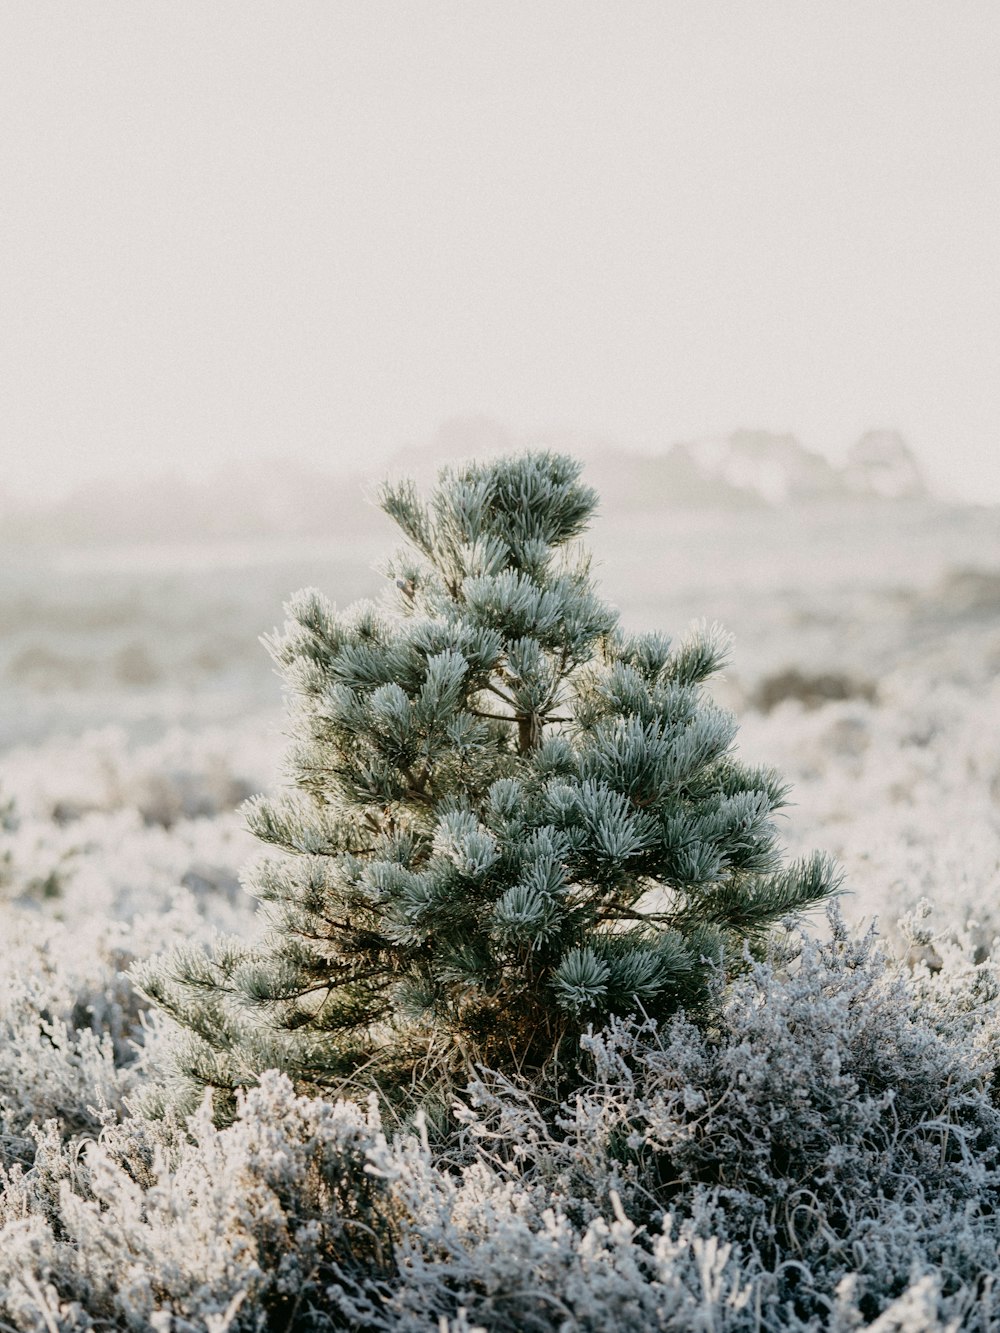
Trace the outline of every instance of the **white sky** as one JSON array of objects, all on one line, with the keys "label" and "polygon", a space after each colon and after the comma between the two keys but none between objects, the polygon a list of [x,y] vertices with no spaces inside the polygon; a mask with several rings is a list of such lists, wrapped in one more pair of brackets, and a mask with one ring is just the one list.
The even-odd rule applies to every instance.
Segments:
[{"label": "white sky", "polygon": [[196,473],[237,454],[373,461],[458,414],[490,413],[520,432],[561,427],[599,433],[649,449],[742,425],[790,431],[836,457],[869,425],[901,428],[936,481],[970,497],[1000,499],[1000,5],[993,0],[607,0],[462,0],[439,2],[192,0],[3,0],[0,20],[0,491],[61,491],[85,478],[178,468]]}]

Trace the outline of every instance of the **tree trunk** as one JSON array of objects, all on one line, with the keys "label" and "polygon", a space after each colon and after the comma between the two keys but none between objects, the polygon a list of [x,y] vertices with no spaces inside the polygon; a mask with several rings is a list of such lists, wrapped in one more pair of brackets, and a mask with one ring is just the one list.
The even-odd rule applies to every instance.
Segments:
[{"label": "tree trunk", "polygon": [[518,747],[519,753],[524,754],[540,746],[542,738],[543,729],[541,720],[535,712],[525,715],[518,715]]}]

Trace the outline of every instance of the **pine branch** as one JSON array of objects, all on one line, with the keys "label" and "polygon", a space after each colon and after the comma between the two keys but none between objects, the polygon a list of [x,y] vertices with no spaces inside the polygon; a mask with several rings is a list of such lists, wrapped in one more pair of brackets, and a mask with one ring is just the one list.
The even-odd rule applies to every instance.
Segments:
[{"label": "pine branch", "polygon": [[[539,1081],[574,1067],[583,1030],[640,1009],[657,1021],[712,994],[715,960],[837,891],[837,874],[823,857],[782,869],[770,816],[785,800],[786,787],[772,771],[744,766],[732,757],[736,721],[704,699],[703,683],[724,661],[729,645],[718,631],[697,630],[676,649],[664,634],[625,634],[593,586],[587,555],[569,552],[597,503],[573,459],[543,451],[445,469],[428,499],[407,481],[382,489],[381,501],[409,545],[386,569],[394,585],[383,609],[368,603],[340,613],[315,590],[292,599],[285,631],[268,641],[291,694],[295,798],[247,803],[250,830],[284,854],[253,870],[248,884],[269,907],[266,939],[148,968],[147,992],[192,1033],[192,1048],[181,1062],[189,1077],[228,1093],[272,1064],[292,1068],[299,1083],[355,1095],[376,1084],[397,1097],[483,1061]],[[239,1018],[239,1001],[264,1016]]]}]

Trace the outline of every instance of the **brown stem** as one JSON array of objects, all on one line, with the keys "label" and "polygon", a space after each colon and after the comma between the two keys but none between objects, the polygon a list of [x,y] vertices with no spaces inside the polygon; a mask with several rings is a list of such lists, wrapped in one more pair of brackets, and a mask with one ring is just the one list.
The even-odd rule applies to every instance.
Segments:
[{"label": "brown stem", "polygon": [[535,712],[526,715],[522,714],[517,715],[518,729],[518,747],[519,753],[524,754],[540,746],[542,739],[543,727],[541,718]]}]

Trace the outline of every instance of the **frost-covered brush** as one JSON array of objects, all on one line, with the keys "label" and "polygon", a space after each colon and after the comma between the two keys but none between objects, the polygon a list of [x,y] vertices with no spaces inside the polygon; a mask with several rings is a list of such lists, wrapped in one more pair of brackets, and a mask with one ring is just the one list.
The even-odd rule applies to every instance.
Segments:
[{"label": "frost-covered brush", "polygon": [[228,1090],[254,1081],[261,1069],[279,1063],[302,1084],[418,1089],[479,1064],[532,1076],[573,1060],[585,1028],[638,1010],[653,1019],[700,1004],[712,974],[741,960],[775,923],[832,895],[837,877],[824,857],[783,867],[772,818],[787,790],[772,770],[743,765],[732,756],[736,721],[706,700],[701,685],[723,662],[727,642],[716,632],[700,632],[676,649],[660,634],[626,634],[594,591],[587,554],[575,546],[598,500],[579,480],[579,462],[539,451],[445,470],[426,502],[409,482],[381,489],[380,504],[402,529],[407,545],[387,563],[387,599],[338,612],[315,590],[294,597],[285,630],[268,641],[291,695],[295,742],[289,758],[294,795],[249,803],[249,826],[280,852],[252,867],[248,884],[265,905],[268,932],[252,946],[222,944],[211,958],[192,951],[146,967],[144,987],[189,1030],[182,1065],[195,1082]]}]

